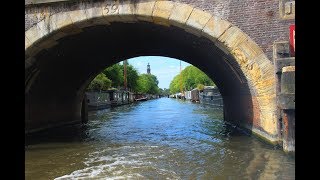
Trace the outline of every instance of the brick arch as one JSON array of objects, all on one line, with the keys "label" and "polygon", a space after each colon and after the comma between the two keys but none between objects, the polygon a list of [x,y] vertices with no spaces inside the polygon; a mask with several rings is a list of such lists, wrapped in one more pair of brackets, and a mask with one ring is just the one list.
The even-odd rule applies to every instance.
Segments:
[{"label": "brick arch", "polygon": [[25,42],[26,64],[32,64],[33,56],[39,52],[44,48],[49,48],[56,45],[59,38],[82,32],[81,28],[97,25],[109,25],[113,22],[118,22],[133,23],[143,21],[149,22],[165,26],[176,26],[183,29],[188,32],[198,36],[202,36],[207,38],[223,51],[228,54],[232,54],[240,67],[248,83],[253,87],[251,90],[255,97],[258,103],[258,112],[256,112],[260,120],[260,125],[263,131],[253,130],[258,134],[274,142],[277,141],[276,101],[275,84],[274,67],[259,46],[247,35],[238,28],[229,22],[189,5],[170,1],[147,1],[141,2],[121,1],[123,2],[115,1],[115,3],[107,4],[104,2],[91,7],[83,7],[78,10],[57,13],[52,15],[38,14],[39,16],[43,16],[43,20],[39,22],[25,32]]}]

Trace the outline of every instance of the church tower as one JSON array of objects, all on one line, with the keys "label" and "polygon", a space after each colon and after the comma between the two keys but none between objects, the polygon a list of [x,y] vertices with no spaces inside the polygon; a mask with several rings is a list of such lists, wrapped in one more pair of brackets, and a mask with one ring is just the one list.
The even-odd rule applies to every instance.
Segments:
[{"label": "church tower", "polygon": [[149,63],[148,62],[147,69],[147,74],[151,74],[151,71]]}]

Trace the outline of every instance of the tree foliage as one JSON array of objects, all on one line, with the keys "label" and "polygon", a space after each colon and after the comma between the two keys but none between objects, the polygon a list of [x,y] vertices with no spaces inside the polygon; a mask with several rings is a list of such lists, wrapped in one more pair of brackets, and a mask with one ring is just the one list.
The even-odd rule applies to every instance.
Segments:
[{"label": "tree foliage", "polygon": [[182,88],[184,91],[188,91],[193,89],[196,88],[203,88],[203,86],[215,86],[214,82],[203,72],[194,66],[190,65],[191,66],[187,66],[183,71],[182,69],[181,74],[175,76],[171,82],[170,85],[169,90],[170,88],[170,93],[175,93],[180,92],[180,82],[182,82]]},{"label": "tree foliage", "polygon": [[[112,82],[112,87],[116,87],[115,88],[124,86],[124,67],[122,64],[118,63],[105,69],[103,72]],[[139,75],[138,71],[131,65],[127,63],[127,84],[128,88],[135,90],[136,90],[137,86],[137,82]]]},{"label": "tree foliage", "polygon": [[132,89],[133,91],[137,91],[138,82],[139,74],[137,70],[131,65],[128,64],[127,67],[127,84],[128,88]]},{"label": "tree foliage", "polygon": [[[127,84],[128,88],[135,92],[152,94],[156,94],[159,93],[158,82],[159,84],[159,82],[156,76],[149,74],[143,74],[139,75],[138,71],[132,65],[128,64],[127,65]],[[94,79],[90,84],[88,88],[88,90],[106,90],[111,87],[118,88],[123,87],[124,85],[124,68],[122,64],[118,63],[107,68]]]},{"label": "tree foliage", "polygon": [[107,77],[112,81],[112,85],[110,86],[114,87],[118,87],[123,86],[123,69],[122,65],[119,64],[121,63],[116,63],[118,64],[115,64],[109,67],[104,70],[103,69],[103,74],[107,75],[105,76]]},{"label": "tree foliage", "polygon": [[105,74],[101,73],[95,77],[89,85],[87,89],[90,90],[100,91],[101,90],[108,90],[111,86],[111,80],[106,77]]},{"label": "tree foliage", "polygon": [[159,81],[158,81],[156,76],[151,74],[141,74],[138,79],[137,87],[137,91],[140,93],[154,94],[158,94],[159,93],[159,89],[158,85]]}]

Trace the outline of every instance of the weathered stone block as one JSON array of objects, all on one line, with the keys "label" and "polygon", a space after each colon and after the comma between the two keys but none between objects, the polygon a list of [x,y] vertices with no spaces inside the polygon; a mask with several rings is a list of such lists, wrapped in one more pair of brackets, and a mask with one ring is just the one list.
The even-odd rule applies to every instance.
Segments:
[{"label": "weathered stone block", "polygon": [[155,5],[155,1],[142,1],[140,2],[136,4],[135,3],[136,7],[134,14],[135,14],[137,19],[143,21],[153,22],[152,15],[153,10]]},{"label": "weathered stone block", "polygon": [[262,78],[267,79],[270,77],[274,78],[273,77],[275,76],[274,71],[274,66],[264,53],[262,54],[261,54],[255,57],[252,61],[256,62],[261,70],[262,76]]},{"label": "weathered stone block", "polygon": [[[269,108],[265,109],[261,108],[260,119],[260,125],[263,130],[271,135],[275,135],[277,134],[276,115],[276,108]],[[273,103],[275,104],[275,99]]]},{"label": "weathered stone block", "polygon": [[264,95],[270,95],[275,94],[275,87],[276,89],[275,85],[270,85],[272,86],[265,86],[264,88],[260,89],[259,90],[259,94]]},{"label": "weathered stone block", "polygon": [[49,23],[49,17],[47,17],[41,21],[37,23],[39,33],[40,33],[42,37],[44,37],[50,34],[52,31],[51,25]]},{"label": "weathered stone block", "polygon": [[52,29],[53,31],[58,30],[66,26],[73,24],[73,23],[68,13],[62,12],[60,13],[59,13],[52,15],[49,21],[49,22],[52,27]]},{"label": "weathered stone block", "polygon": [[125,1],[121,1],[119,8],[119,15],[121,20],[122,18],[122,21],[127,22],[134,22],[138,21],[136,17],[135,16],[134,11],[135,13],[135,7],[133,3],[129,0],[123,0]]},{"label": "weathered stone block", "polygon": [[26,38],[28,37],[25,37],[25,50],[31,45],[30,41]]},{"label": "weathered stone block", "polygon": [[[89,21],[88,25],[92,24],[90,25],[110,25],[110,23],[106,18],[105,19],[103,15],[103,11],[100,3],[100,6],[97,6],[86,9],[86,12],[87,18],[90,22]],[[88,27],[87,25],[86,27]]]},{"label": "weathered stone block", "polygon": [[72,22],[76,25],[78,23],[82,21],[86,21],[88,18],[87,19],[87,14],[85,9],[79,9],[81,10],[69,11],[68,13],[70,17]]},{"label": "weathered stone block", "polygon": [[246,63],[246,62],[251,60],[255,58],[257,56],[261,54],[263,54],[263,52],[259,46],[253,41],[249,38],[245,41],[244,41],[237,46],[233,51],[237,51],[241,52],[241,56],[236,56],[236,58],[240,58],[237,60],[242,63]]},{"label": "weathered stone block", "polygon": [[246,40],[247,40],[248,37],[238,28],[234,26],[232,26],[226,30],[218,39],[220,41],[227,47],[232,51],[235,47]]},{"label": "weathered stone block", "polygon": [[171,14],[169,18],[170,24],[171,24],[178,27],[183,28],[185,27],[185,23],[186,23],[190,15],[193,10],[193,7],[186,4],[176,3],[175,4]]},{"label": "weathered stone block", "polygon": [[258,82],[261,78],[261,71],[257,64],[256,63],[252,63],[250,66],[242,67],[242,69],[245,73],[246,74],[246,78],[253,82]]},{"label": "weathered stone block", "polygon": [[263,128],[265,132],[269,133],[271,135],[277,135],[277,130],[276,119],[274,113],[268,112],[261,116],[264,116],[264,120],[263,118],[261,125],[262,123],[262,128]]},{"label": "weathered stone block", "polygon": [[284,7],[285,13],[286,14],[288,15],[289,14],[294,14],[295,12],[295,1],[290,1],[292,2],[286,2],[285,5],[285,9]]},{"label": "weathered stone block", "polygon": [[289,0],[279,0],[279,12],[280,18],[285,20],[290,19],[295,19],[295,1]]},{"label": "weathered stone block", "polygon": [[243,66],[243,64],[247,63],[248,59],[246,56],[246,55],[241,49],[237,48],[233,49],[235,50],[232,50],[231,54],[232,52],[232,54],[235,58],[239,64],[239,65]]},{"label": "weathered stone block", "polygon": [[272,78],[264,79],[260,79],[255,85],[256,90],[257,90],[259,95],[271,95],[275,94],[275,79],[276,81],[275,77],[270,77]]},{"label": "weathered stone block", "polygon": [[273,47],[273,59],[282,58],[286,58],[290,56],[290,52],[289,43],[288,41],[282,41],[278,42],[274,42]]},{"label": "weathered stone block", "polygon": [[153,22],[157,24],[168,26],[170,26],[169,19],[169,18],[174,6],[174,2],[170,1],[156,1],[155,6],[153,12]]},{"label": "weathered stone block", "polygon": [[28,47],[39,40],[41,37],[42,39],[42,36],[40,28],[36,25],[34,25],[34,26],[29,29],[29,30],[25,32],[25,37],[29,40],[28,43]]},{"label": "weathered stone block", "polygon": [[295,93],[295,66],[287,66],[282,68],[281,83],[281,93]]},{"label": "weathered stone block", "polygon": [[273,103],[275,105],[276,103],[276,94],[271,94],[269,95],[261,95],[257,96],[257,99],[259,103],[259,106],[263,109],[269,109],[271,110],[275,108],[276,106],[272,106]]},{"label": "weathered stone block", "polygon": [[215,16],[211,17],[205,26],[202,31],[203,36],[207,37],[208,38],[213,41],[216,41],[231,25],[230,23]]},{"label": "weathered stone block", "polygon": [[287,94],[283,94],[281,93],[278,98],[278,104],[281,109],[287,109],[285,110],[291,109],[295,109],[295,94],[293,93]]},{"label": "weathered stone block", "polygon": [[100,7],[94,7],[88,8],[85,10],[86,12],[87,19],[91,20],[89,19],[99,18],[103,16],[103,12],[102,7],[98,6]]},{"label": "weathered stone block", "polygon": [[201,35],[202,30],[205,26],[209,20],[212,16],[212,15],[203,11],[199,9],[194,8],[186,23],[186,29],[187,31],[199,36]]},{"label": "weathered stone block", "polygon": [[289,72],[295,72],[295,66],[287,66],[282,68],[282,73]]},{"label": "weathered stone block", "polygon": [[121,18],[119,16],[119,7],[120,3],[119,0],[115,0],[117,1],[108,1],[101,4],[102,8],[102,12],[103,16],[107,19],[108,22],[121,21]]},{"label": "weathered stone block", "polygon": [[282,68],[286,66],[295,66],[295,57],[291,57],[289,58],[281,58],[275,59],[275,71],[276,73],[280,73],[282,72]]}]

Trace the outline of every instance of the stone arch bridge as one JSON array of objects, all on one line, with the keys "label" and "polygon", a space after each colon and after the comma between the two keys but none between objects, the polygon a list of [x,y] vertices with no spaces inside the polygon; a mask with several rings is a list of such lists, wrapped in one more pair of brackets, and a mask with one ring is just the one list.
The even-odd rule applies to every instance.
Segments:
[{"label": "stone arch bridge", "polygon": [[283,137],[282,133],[283,129],[277,101],[279,86],[275,62],[274,43],[289,40],[289,25],[294,23],[294,1],[276,0],[242,0],[177,0],[171,1],[155,0],[97,0],[93,1],[59,0],[25,0],[25,118],[26,132],[30,132],[67,123],[81,122],[81,108],[85,90],[90,81],[105,67],[129,58],[146,55],[166,56],[184,60],[196,66],[202,70],[215,81],[223,97],[225,119],[246,128],[273,143],[282,143]]}]

